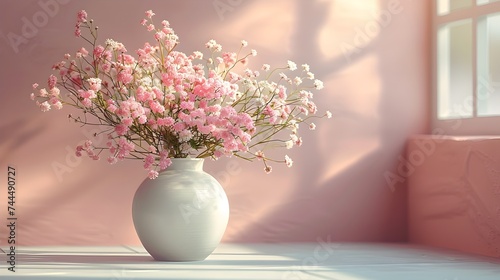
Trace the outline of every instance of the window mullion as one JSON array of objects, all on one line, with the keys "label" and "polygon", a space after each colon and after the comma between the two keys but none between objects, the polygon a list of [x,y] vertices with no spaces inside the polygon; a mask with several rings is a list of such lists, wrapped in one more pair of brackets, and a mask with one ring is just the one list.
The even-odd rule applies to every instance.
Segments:
[{"label": "window mullion", "polygon": [[477,34],[478,30],[478,19],[476,16],[472,17],[472,61],[472,98],[472,113],[473,117],[477,117],[478,115],[477,111],[478,103],[477,105],[478,85],[478,64],[477,66],[478,60],[477,56],[478,54],[477,50],[478,48]]}]

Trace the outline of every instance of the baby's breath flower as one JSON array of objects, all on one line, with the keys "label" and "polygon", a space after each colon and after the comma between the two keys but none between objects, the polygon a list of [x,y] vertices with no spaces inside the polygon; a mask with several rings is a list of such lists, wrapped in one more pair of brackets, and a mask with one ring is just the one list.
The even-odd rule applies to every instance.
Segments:
[{"label": "baby's breath flower", "polygon": [[318,90],[324,89],[323,88],[323,82],[320,80],[316,79],[314,82],[314,87]]},{"label": "baby's breath flower", "polygon": [[295,77],[293,81],[295,85],[299,85],[302,84],[302,79],[299,77]]},{"label": "baby's breath flower", "polygon": [[287,68],[291,71],[295,71],[297,68],[296,62],[295,64],[293,61],[288,60],[287,63]]},{"label": "baby's breath flower", "polygon": [[287,155],[285,155],[285,163],[288,167],[292,167],[293,163],[293,160]]},{"label": "baby's breath flower", "polygon": [[194,57],[194,58],[199,59],[203,59],[203,53],[199,51],[196,51],[193,53]]}]

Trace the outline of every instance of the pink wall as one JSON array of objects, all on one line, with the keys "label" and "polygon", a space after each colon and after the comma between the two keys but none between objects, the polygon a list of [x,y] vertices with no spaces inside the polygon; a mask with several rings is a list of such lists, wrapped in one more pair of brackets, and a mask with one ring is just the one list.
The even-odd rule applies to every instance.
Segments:
[{"label": "pink wall", "polygon": [[[5,8],[0,11],[1,100],[0,107],[0,161],[4,178],[8,164],[14,165],[18,171],[16,214],[18,218],[17,242],[28,245],[73,244],[139,244],[131,221],[131,201],[136,188],[145,176],[140,162],[124,162],[110,167],[105,161],[75,160],[68,150],[93,131],[67,122],[68,111],[41,113],[29,99],[32,82],[44,83],[50,73],[50,66],[68,52],[73,53],[83,43],[72,35],[75,13],[84,8],[100,27],[101,39],[112,38],[125,44],[130,52],[142,45],[149,36],[138,23],[146,9],[154,9],[158,19],[167,18],[181,39],[180,49],[187,52],[201,48],[212,37],[229,49],[238,47],[241,39],[247,40],[250,47],[259,50],[255,66],[265,62],[276,65],[290,59],[300,64],[309,63],[319,79],[325,81],[325,90],[314,98],[317,103],[334,113],[334,119],[319,121],[317,130],[303,134],[304,145],[289,154],[295,161],[293,169],[275,166],[272,174],[265,175],[259,163],[251,164],[233,159],[206,163],[207,170],[220,180],[227,192],[231,207],[230,222],[224,238],[224,242],[243,242],[314,241],[318,239],[337,241],[406,241],[406,178],[395,182],[385,180],[392,174],[396,174],[407,136],[427,132],[429,79],[429,32],[430,1],[393,0],[337,1],[318,0],[234,1],[224,0],[202,1],[131,1],[10,0],[1,2]],[[0,221],[6,220],[6,189],[2,183],[0,199]],[[27,22],[38,24],[33,30],[23,29]],[[0,227],[0,236],[7,236],[6,227]],[[49,14],[43,8],[45,2],[51,4]],[[16,33],[17,43],[9,41]]]}]

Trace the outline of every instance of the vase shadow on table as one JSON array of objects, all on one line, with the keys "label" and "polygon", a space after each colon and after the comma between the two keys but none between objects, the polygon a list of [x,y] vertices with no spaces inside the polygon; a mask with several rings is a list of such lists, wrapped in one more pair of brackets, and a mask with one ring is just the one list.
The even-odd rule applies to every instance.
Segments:
[{"label": "vase shadow on table", "polygon": [[226,258],[218,260],[208,259],[200,261],[172,262],[157,261],[148,255],[127,256],[111,255],[60,255],[33,255],[27,256],[21,254],[18,258],[19,262],[25,265],[63,265],[79,265],[102,264],[161,264],[181,266],[185,265],[187,266],[197,264],[210,266],[211,265],[238,266],[242,265],[257,266],[284,266],[297,265],[298,259],[262,260],[251,259],[247,260],[237,260],[231,259],[231,254]]}]

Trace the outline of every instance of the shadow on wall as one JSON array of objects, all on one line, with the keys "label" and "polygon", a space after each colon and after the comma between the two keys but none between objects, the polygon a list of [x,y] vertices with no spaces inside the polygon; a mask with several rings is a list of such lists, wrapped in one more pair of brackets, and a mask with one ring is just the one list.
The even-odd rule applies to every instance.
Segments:
[{"label": "shadow on wall", "polygon": [[[407,30],[396,25],[417,25],[423,22],[405,23],[405,18],[413,21],[418,14],[412,15],[408,1],[378,1],[379,12],[392,8],[397,14],[380,15],[379,31],[376,37],[366,33],[356,35],[369,37],[370,41],[361,47],[351,44],[350,56],[337,55],[327,60],[319,44],[322,31],[329,22],[331,14],[342,1],[297,1],[293,41],[292,46],[296,61],[308,61],[320,74],[319,79],[338,81],[337,76],[343,76],[351,82],[352,87],[358,86],[361,90],[353,88],[359,103],[363,103],[364,96],[363,89],[368,89],[367,93],[377,91],[378,101],[368,104],[377,108],[376,116],[351,108],[343,108],[341,104],[333,104],[335,122],[331,125],[324,122],[320,124],[328,126],[328,137],[339,137],[346,146],[342,147],[335,138],[318,139],[316,143],[306,143],[308,151],[300,153],[295,157],[313,159],[300,166],[305,168],[290,187],[290,192],[281,205],[244,229],[230,241],[239,242],[284,242],[324,240],[335,241],[406,241],[406,191],[400,183],[395,190],[383,177],[388,170],[395,170],[397,155],[403,155],[407,136],[425,128],[425,107],[418,107],[426,102],[418,95],[423,95],[426,89],[425,64],[417,63],[410,56],[417,57],[426,51],[426,34],[418,34],[414,40],[409,39]],[[358,148],[367,152],[353,161],[347,167],[332,173],[330,169],[340,169],[328,164],[328,157],[335,158],[344,149],[349,149],[353,156]],[[374,67],[373,72],[377,81],[373,82],[374,77],[363,76],[362,66]],[[341,80],[339,89],[333,81],[327,85],[328,94],[344,89]],[[332,104],[325,94],[318,94],[314,97],[319,104]],[[361,27],[368,28],[376,21],[372,15],[362,21]],[[367,146],[376,145],[371,151],[357,137],[370,137]],[[337,93],[335,95],[344,99],[350,92]],[[368,134],[360,135],[359,128],[368,130]],[[428,3],[417,9],[429,10]],[[423,33],[426,27],[417,27]],[[420,74],[420,77],[413,77],[414,73]],[[339,128],[346,128],[351,131],[343,131]],[[324,174],[331,174],[325,180]],[[373,83],[366,87],[363,83]],[[417,105],[416,110],[410,107]],[[417,85],[423,83],[424,87]]]},{"label": "shadow on wall", "polygon": [[[421,62],[427,59],[425,30],[421,25],[426,19],[429,3],[425,1],[397,0],[368,0],[364,2],[348,0],[275,0],[231,1],[227,0],[201,1],[133,1],[123,4],[123,11],[135,13],[127,21],[110,19],[108,13],[115,8],[118,1],[86,1],[52,0],[62,2],[59,13],[50,19],[27,44],[20,45],[17,55],[6,46],[0,53],[10,67],[8,75],[0,75],[1,79],[16,80],[18,76],[24,78],[18,83],[2,83],[2,120],[7,124],[1,127],[0,145],[4,158],[13,159],[23,168],[23,187],[19,202],[21,225],[19,236],[24,245],[140,244],[134,230],[130,213],[132,196],[145,175],[138,162],[111,167],[104,161],[96,163],[85,160],[73,172],[64,174],[64,181],[60,181],[50,166],[54,162],[64,162],[68,152],[64,146],[74,147],[85,136],[81,128],[65,123],[67,114],[51,112],[41,117],[29,98],[30,83],[44,80],[50,74],[47,65],[60,59],[63,52],[71,52],[81,47],[81,42],[72,38],[74,14],[84,8],[102,25],[100,39],[113,38],[124,43],[131,52],[152,38],[138,23],[144,10],[152,9],[162,18],[167,18],[180,36],[183,52],[203,48],[201,44],[213,38],[232,49],[242,39],[257,43],[258,57],[271,60],[288,57],[299,64],[307,61],[317,77],[325,82],[325,89],[314,96],[320,109],[330,109],[335,119],[318,121],[318,131],[304,131],[304,146],[292,151],[290,155],[296,161],[292,169],[278,167],[267,177],[256,162],[258,172],[242,163],[245,171],[231,177],[231,184],[242,184],[227,190],[232,210],[225,242],[273,242],[325,240],[374,241],[400,241],[406,238],[405,189],[399,185],[394,189],[389,187],[383,173],[396,168],[398,155],[402,155],[405,141],[408,135],[425,130],[426,65]],[[37,0],[28,5],[12,1],[13,8],[9,17],[0,17],[3,33],[20,32],[23,17],[30,18],[41,9]],[[366,35],[366,26],[376,23],[372,11],[388,9],[389,3],[399,3],[403,11],[384,21],[376,36]],[[226,6],[227,12],[221,16],[214,7],[214,3],[239,3],[239,6]],[[283,182],[280,186],[266,185],[270,182]]]}]

